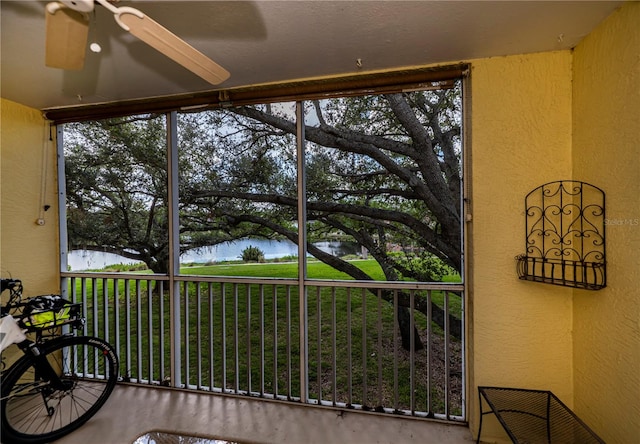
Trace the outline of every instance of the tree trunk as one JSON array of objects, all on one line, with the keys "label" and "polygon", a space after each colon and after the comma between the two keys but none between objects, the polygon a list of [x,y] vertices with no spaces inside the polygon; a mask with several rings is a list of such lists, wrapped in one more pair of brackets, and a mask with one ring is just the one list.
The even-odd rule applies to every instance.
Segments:
[{"label": "tree trunk", "polygon": [[[410,351],[411,349],[411,336],[410,309],[406,307],[398,307],[397,318],[399,329],[401,334],[402,346],[405,350]],[[424,348],[417,329],[414,325],[413,333],[414,337],[414,351],[422,350]]]}]

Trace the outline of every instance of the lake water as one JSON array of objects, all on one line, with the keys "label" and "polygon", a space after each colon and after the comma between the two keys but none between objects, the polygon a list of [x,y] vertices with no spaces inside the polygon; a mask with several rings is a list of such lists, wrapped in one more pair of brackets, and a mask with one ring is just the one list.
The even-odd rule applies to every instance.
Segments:
[{"label": "lake water", "polygon": [[[298,252],[297,245],[289,241],[280,241],[257,239],[242,239],[237,241],[224,243],[211,247],[207,247],[191,250],[181,255],[180,263],[204,263],[239,260],[244,249],[250,246],[256,247],[263,251],[266,259],[274,259],[289,256],[297,256]],[[109,253],[83,250],[74,250],[68,254],[68,263],[71,271],[77,271],[91,269],[100,269],[112,264],[131,264],[137,262],[121,256]],[[359,249],[355,243],[335,241],[326,241],[313,244],[322,250],[328,253],[339,256],[358,253]]]},{"label": "lake water", "polygon": [[280,241],[256,239],[243,239],[233,242],[228,242],[211,247],[207,247],[191,250],[181,255],[180,262],[185,263],[195,262],[200,263],[230,261],[241,259],[242,251],[250,246],[256,247],[263,251],[266,259],[273,259],[288,256],[298,256],[298,249],[297,245],[289,241]]}]

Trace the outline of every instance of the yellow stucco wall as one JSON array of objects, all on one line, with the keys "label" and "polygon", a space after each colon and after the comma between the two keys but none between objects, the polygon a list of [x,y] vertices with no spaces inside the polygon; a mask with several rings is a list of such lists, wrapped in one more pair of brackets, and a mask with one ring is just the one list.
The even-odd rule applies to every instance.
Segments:
[{"label": "yellow stucco wall", "polygon": [[[551,390],[571,406],[573,396],[572,351],[572,291],[566,288],[520,281],[517,277],[514,257],[525,251],[524,197],[529,191],[546,182],[571,178],[571,52],[565,51],[495,58],[472,61],[471,83],[472,251],[471,255],[472,343],[472,378],[470,382],[471,408],[470,422],[472,430],[477,430],[478,413],[476,390],[477,385],[491,385]],[[482,435],[484,441],[508,441],[507,436],[490,416],[484,421]]]},{"label": "yellow stucco wall", "polygon": [[573,310],[574,326],[574,406],[578,414],[596,429],[608,443],[640,443],[640,65],[640,2],[629,2],[613,14],[577,46],[574,52],[573,121],[573,176],[601,187],[606,193],[607,288],[597,292],[575,291]]},{"label": "yellow stucco wall", "polygon": [[[475,60],[471,61],[469,138],[471,149],[470,285],[468,314],[470,321],[469,354],[469,418],[472,431],[478,431],[477,385],[494,385],[546,389],[552,390],[610,443],[638,442],[640,431],[640,305],[639,278],[640,227],[632,222],[640,218],[640,119],[640,55],[637,26],[640,21],[640,3],[628,3],[598,27],[575,50]],[[524,251],[524,196],[542,183],[562,179],[585,180],[606,190],[608,218],[617,222],[607,227],[608,287],[596,293],[517,280],[514,257]],[[34,221],[40,216],[44,123],[39,112],[2,99],[1,118],[1,272],[23,278],[30,294],[57,291],[59,279],[54,146],[47,147],[46,203],[53,206],[45,215],[46,225],[38,226]],[[509,442],[507,436],[489,415],[483,427],[483,441]],[[618,220],[630,220],[618,226]]]},{"label": "yellow stucco wall", "polygon": [[[55,144],[48,141],[48,126],[38,111],[1,98],[0,119],[0,165],[0,195],[1,199],[0,214],[0,272],[2,277],[22,278],[26,296],[59,292],[58,223]],[[43,188],[42,173],[46,170],[43,200],[42,193]],[[44,203],[52,207],[46,212],[41,211]],[[44,215],[44,225],[39,225],[35,222]]]}]

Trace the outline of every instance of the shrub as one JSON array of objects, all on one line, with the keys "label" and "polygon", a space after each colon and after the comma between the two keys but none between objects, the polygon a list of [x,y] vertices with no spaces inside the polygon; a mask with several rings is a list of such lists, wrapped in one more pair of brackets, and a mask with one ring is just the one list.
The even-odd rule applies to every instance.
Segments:
[{"label": "shrub", "polygon": [[242,251],[241,259],[245,262],[261,262],[259,263],[265,262],[264,252],[259,248],[250,245]]},{"label": "shrub", "polygon": [[411,275],[421,281],[430,282],[438,282],[442,281],[443,277],[449,275],[455,275],[456,272],[453,268],[446,264],[439,258],[431,254],[424,252],[418,254],[414,253],[396,252],[389,254],[395,261],[411,272]]},{"label": "shrub", "polygon": [[138,263],[127,264],[123,264],[123,263],[108,265],[104,267],[103,271],[116,272],[123,272],[140,271],[144,271],[150,268],[143,262],[136,262]]}]

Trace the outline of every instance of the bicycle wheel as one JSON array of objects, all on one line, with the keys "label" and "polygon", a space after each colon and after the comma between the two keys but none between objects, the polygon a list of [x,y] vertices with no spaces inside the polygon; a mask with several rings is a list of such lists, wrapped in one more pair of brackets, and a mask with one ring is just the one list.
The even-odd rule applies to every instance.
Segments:
[{"label": "bicycle wheel", "polygon": [[67,336],[48,341],[41,345],[41,350],[62,382],[62,387],[54,388],[34,367],[34,359],[30,356],[23,356],[8,370],[8,374],[3,378],[1,390],[1,434],[3,443],[44,443],[58,439],[78,428],[93,416],[107,400],[117,382],[118,364],[116,353],[108,343],[98,338],[82,336],[77,337]]}]

